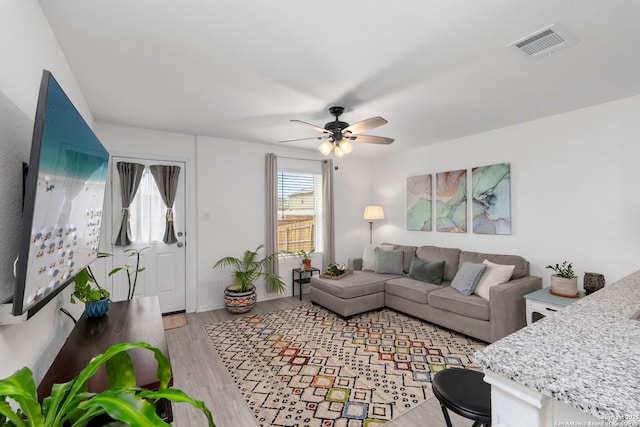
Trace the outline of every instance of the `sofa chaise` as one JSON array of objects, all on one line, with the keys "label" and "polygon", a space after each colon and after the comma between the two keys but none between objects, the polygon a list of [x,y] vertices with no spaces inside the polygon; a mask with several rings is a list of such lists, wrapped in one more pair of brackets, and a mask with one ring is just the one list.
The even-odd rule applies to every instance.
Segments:
[{"label": "sofa chaise", "polygon": [[[364,259],[349,260],[349,268],[354,272],[337,281],[316,276],[311,278],[310,293],[311,301],[345,317],[385,307],[416,317],[486,342],[493,342],[525,326],[525,300],[522,296],[542,288],[542,278],[529,275],[529,263],[524,258],[514,255],[502,255],[463,251],[459,249],[430,246],[421,247],[384,244],[376,248],[378,259],[400,258],[401,265],[390,272],[388,267],[376,266],[367,270]],[[441,267],[441,281],[431,278],[425,279],[414,274],[416,266]],[[481,284],[483,292],[466,294],[474,289],[461,289],[460,284],[467,280],[469,271],[473,271],[476,287],[485,273],[489,282]],[[496,277],[484,271],[484,264],[494,272],[507,270],[511,272],[495,283],[488,283]]]}]

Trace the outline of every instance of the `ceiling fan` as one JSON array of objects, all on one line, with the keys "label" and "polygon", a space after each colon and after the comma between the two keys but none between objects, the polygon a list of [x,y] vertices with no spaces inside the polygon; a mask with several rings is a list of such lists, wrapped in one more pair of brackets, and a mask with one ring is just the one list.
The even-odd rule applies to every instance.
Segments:
[{"label": "ceiling fan", "polygon": [[369,135],[361,135],[359,134],[386,124],[387,120],[379,116],[367,119],[356,123],[352,125],[338,119],[344,111],[344,107],[338,106],[329,107],[330,114],[334,116],[335,120],[325,124],[324,128],[299,120],[290,120],[293,122],[300,123],[325,134],[322,136],[282,141],[280,143],[308,140],[321,140],[326,139],[327,141],[320,145],[319,149],[325,156],[334,151],[336,157],[341,158],[352,151],[352,146],[351,141],[387,145],[392,143],[395,139],[391,138]]}]

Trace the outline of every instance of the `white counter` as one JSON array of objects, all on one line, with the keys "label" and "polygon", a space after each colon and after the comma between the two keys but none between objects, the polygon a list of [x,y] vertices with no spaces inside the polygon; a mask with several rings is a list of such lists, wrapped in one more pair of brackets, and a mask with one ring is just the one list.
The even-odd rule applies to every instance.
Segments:
[{"label": "white counter", "polygon": [[487,371],[584,412],[600,420],[610,420],[612,425],[640,426],[640,322],[629,318],[640,309],[640,270],[604,288],[556,313],[498,341],[475,354],[475,361]]}]

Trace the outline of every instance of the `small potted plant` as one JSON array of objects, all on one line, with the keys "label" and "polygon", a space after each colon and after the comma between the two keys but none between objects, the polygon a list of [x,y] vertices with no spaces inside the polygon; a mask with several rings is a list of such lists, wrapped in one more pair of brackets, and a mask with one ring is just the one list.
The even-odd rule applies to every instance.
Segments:
[{"label": "small potted plant", "polygon": [[556,274],[551,275],[551,293],[563,297],[575,297],[579,296],[577,289],[577,277],[572,268],[572,264],[565,261],[561,264],[549,265],[546,268],[553,270]]},{"label": "small potted plant", "polygon": [[347,268],[344,264],[334,263],[330,263],[322,274],[320,274],[320,278],[334,280],[339,280],[352,273],[352,271],[347,269]]},{"label": "small potted plant", "polygon": [[283,251],[282,254],[295,257],[301,257],[302,270],[303,269],[308,271],[312,269],[311,260],[311,255],[315,252],[315,248],[313,248],[308,251],[304,250],[294,251]]},{"label": "small potted plant", "polygon": [[281,277],[264,271],[272,263],[277,261],[279,253],[274,253],[260,260],[258,252],[264,245],[259,245],[254,251],[246,250],[242,258],[230,257],[226,257],[222,258],[216,262],[213,268],[221,268],[229,266],[234,267],[232,284],[225,288],[225,305],[230,312],[235,313],[246,313],[255,305],[256,299],[256,293],[254,282],[261,277],[265,279],[268,287],[278,293],[284,292],[286,287]]},{"label": "small potted plant", "polygon": [[70,298],[70,302],[75,304],[78,301],[85,303],[85,314],[89,317],[102,317],[109,311],[109,301],[110,293],[99,285],[94,275],[89,266],[87,266],[76,275],[75,280],[75,286]]},{"label": "small potted plant", "polygon": [[346,270],[346,266],[343,264],[330,263],[327,268],[325,274],[332,276],[340,276],[344,274]]}]

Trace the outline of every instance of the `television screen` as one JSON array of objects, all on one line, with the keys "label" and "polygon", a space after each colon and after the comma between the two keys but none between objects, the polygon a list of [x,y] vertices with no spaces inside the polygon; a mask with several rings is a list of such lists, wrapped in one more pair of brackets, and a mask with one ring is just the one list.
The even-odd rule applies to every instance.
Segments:
[{"label": "television screen", "polygon": [[109,158],[109,154],[89,127],[50,72],[44,70],[36,112],[29,167],[26,180],[23,219],[22,238],[16,274],[17,280],[14,297],[13,314],[18,315],[28,311],[30,317],[72,281],[76,274],[97,258]]}]

